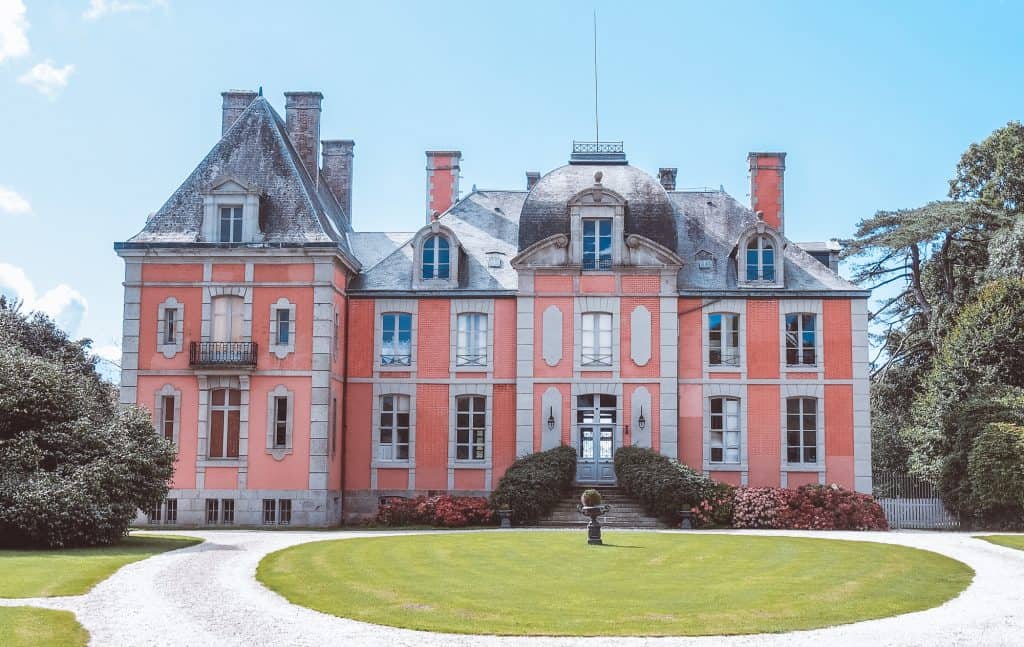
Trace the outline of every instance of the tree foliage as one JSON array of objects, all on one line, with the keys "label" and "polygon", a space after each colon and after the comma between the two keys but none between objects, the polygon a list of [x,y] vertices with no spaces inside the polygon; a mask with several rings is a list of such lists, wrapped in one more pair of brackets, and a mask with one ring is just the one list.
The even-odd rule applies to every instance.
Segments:
[{"label": "tree foliage", "polygon": [[1024,212],[1024,126],[1018,121],[1010,121],[1007,125],[996,130],[982,142],[972,144],[962,156],[956,168],[956,176],[950,182],[950,197],[959,200],[975,200],[991,208],[1004,210],[1016,216]]},{"label": "tree foliage", "polygon": [[175,456],[174,447],[155,433],[148,411],[135,408],[119,411],[116,404],[116,390],[96,373],[96,359],[89,354],[89,340],[72,341],[44,315],[22,315],[17,305],[0,298],[0,544],[56,547],[109,543],[123,536],[137,508],[153,505],[165,498]]},{"label": "tree foliage", "polygon": [[970,452],[968,470],[972,494],[976,508],[982,516],[994,521],[1019,525],[1024,522],[1024,426],[1004,423],[994,423],[985,427],[975,442]]}]

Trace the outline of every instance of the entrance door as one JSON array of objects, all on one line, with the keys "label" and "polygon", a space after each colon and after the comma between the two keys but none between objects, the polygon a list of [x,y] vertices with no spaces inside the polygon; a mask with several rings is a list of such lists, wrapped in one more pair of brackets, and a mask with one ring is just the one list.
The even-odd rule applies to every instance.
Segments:
[{"label": "entrance door", "polygon": [[588,394],[577,397],[577,483],[615,483],[613,460],[615,445],[616,407],[616,397],[610,395]]}]

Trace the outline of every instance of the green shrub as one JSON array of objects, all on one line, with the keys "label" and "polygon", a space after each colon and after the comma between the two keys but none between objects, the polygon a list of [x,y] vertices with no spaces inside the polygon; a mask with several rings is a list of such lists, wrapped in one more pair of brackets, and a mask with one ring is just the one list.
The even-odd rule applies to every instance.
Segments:
[{"label": "green shrub", "polygon": [[968,472],[973,502],[981,517],[989,524],[1002,525],[1021,525],[1024,521],[1024,427],[1007,423],[994,423],[986,426],[976,440],[969,456]]},{"label": "green shrub", "polygon": [[691,508],[716,493],[714,481],[689,467],[647,448],[631,447],[622,447],[615,453],[614,466],[619,485],[630,495],[639,500],[648,512],[668,522],[679,520],[680,511]]},{"label": "green shrub", "polygon": [[571,446],[561,446],[553,449],[524,456],[516,460],[507,470],[490,497],[491,505],[496,509],[512,509],[512,521],[520,524],[535,521],[548,514],[565,494],[572,484],[576,470],[576,452]]}]

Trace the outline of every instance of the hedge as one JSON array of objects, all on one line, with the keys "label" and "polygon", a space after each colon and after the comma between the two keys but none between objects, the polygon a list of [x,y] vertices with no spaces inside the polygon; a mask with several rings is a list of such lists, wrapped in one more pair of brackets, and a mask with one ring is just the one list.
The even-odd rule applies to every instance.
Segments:
[{"label": "hedge", "polygon": [[620,448],[614,455],[614,467],[618,483],[628,494],[639,500],[648,512],[668,522],[678,521],[680,511],[691,508],[703,500],[719,494],[721,487],[709,478],[687,466],[650,449],[629,446]]},{"label": "hedge", "polygon": [[533,522],[550,513],[572,485],[576,470],[576,451],[570,446],[561,446],[553,449],[524,456],[516,460],[507,470],[490,497],[491,506],[497,510],[512,509],[512,521],[519,524]]},{"label": "hedge", "polygon": [[986,426],[974,443],[969,456],[968,476],[970,481],[973,503],[980,516],[988,525],[1001,526],[1024,526],[1024,427],[1007,423],[994,423]]}]

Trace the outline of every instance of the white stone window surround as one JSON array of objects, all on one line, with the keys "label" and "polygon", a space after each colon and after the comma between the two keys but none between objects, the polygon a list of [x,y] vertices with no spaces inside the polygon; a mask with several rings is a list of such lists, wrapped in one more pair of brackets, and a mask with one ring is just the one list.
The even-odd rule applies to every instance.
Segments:
[{"label": "white stone window surround", "polygon": [[154,414],[153,418],[156,423],[156,432],[161,437],[165,437],[164,426],[165,426],[163,401],[165,397],[173,398],[173,432],[172,441],[175,447],[179,447],[181,416],[181,391],[177,389],[170,383],[163,385],[155,394]]},{"label": "white stone window surround", "polygon": [[[461,263],[461,245],[453,230],[443,224],[436,219],[417,232],[410,244],[412,249],[413,259],[413,266],[412,285],[413,289],[453,289],[459,286]],[[447,278],[423,279],[423,250],[428,240],[435,236],[442,236],[447,240],[449,247],[449,274]]]},{"label": "white stone window surround", "polygon": [[243,298],[242,330],[241,341],[252,342],[253,289],[243,286],[226,284],[203,286],[203,298],[201,328],[201,336],[203,341],[213,341],[212,335],[213,331],[213,299],[219,296],[236,296]]},{"label": "white stone window surround", "polygon": [[[183,350],[184,313],[184,305],[171,296],[158,305],[157,332],[157,352],[161,353],[165,358],[170,359]],[[166,314],[169,310],[174,312],[174,318],[173,343],[167,343]]]},{"label": "white stone window surround", "polygon": [[[826,453],[825,391],[824,384],[804,380],[791,383],[784,383],[780,385],[780,468],[782,472],[819,472],[819,482],[823,482],[826,465]],[[789,463],[787,459],[787,399],[796,397],[805,398],[815,398],[817,402],[816,420],[817,424],[816,437],[817,441],[816,462],[812,463]]]},{"label": "white stone window surround", "polygon": [[[415,373],[417,365],[418,317],[418,299],[375,299],[374,340],[374,371],[383,373],[394,372],[410,372]],[[384,314],[406,313],[411,316],[410,347],[410,365],[385,365],[381,363],[381,359],[383,324],[382,319]]]},{"label": "white stone window surround", "polygon": [[[280,461],[293,452],[294,409],[295,393],[283,385],[277,385],[267,393],[266,448],[266,453],[271,455],[275,460]],[[275,442],[277,417],[276,403],[278,398],[285,398],[287,402],[286,435],[284,446],[277,446]]]},{"label": "white stone window surround", "polygon": [[[780,299],[779,304],[779,335],[780,369],[781,373],[792,372],[800,372],[817,373],[823,371],[824,364],[823,315],[822,299]],[[811,365],[806,364],[788,365],[786,355],[786,317],[790,314],[815,314],[815,364]]]},{"label": "white stone window surround", "polygon": [[[372,450],[371,467],[373,468],[371,476],[371,489],[376,489],[376,468],[408,468],[412,471],[415,467],[416,460],[416,384],[404,382],[397,383],[374,383],[373,389],[372,432]],[[409,456],[407,460],[390,459],[380,459],[380,425],[381,403],[382,397],[387,395],[406,396],[409,402]],[[412,481],[412,473],[409,480]]]},{"label": "white stone window surround", "polygon": [[[204,213],[200,242],[223,244],[237,244],[258,243],[264,241],[264,236],[259,227],[260,192],[254,187],[236,178],[226,176],[214,181],[202,194]],[[238,207],[242,207],[242,234],[240,243],[228,243],[220,241],[220,207]]]},{"label": "white stone window surround", "polygon": [[[455,383],[449,387],[449,428],[448,451],[449,487],[454,488],[452,469],[484,469],[490,471],[493,466],[493,386],[489,383]],[[485,429],[485,458],[481,460],[468,459],[460,460],[456,458],[457,432],[456,420],[458,399],[465,396],[481,396],[485,398],[485,412],[486,416]],[[490,473],[485,480],[490,481]]]},{"label": "white stone window surround", "polygon": [[[279,359],[284,359],[289,354],[295,352],[295,341],[297,333],[296,316],[296,305],[286,298],[282,297],[270,305],[270,314],[269,352],[273,354]],[[279,311],[288,311],[289,335],[287,344],[280,344],[278,339]]]},{"label": "white stone window surround", "polygon": [[[738,241],[736,254],[737,268],[737,285],[742,288],[781,288],[785,287],[784,272],[784,251],[787,243],[782,237],[779,232],[765,223],[763,217],[759,215],[758,222],[744,230]],[[750,281],[746,279],[747,267],[747,246],[750,240],[759,236],[765,236],[774,244],[775,281]]]},{"label": "white stone window surround", "polygon": [[[704,370],[710,373],[746,373],[747,345],[746,312],[746,301],[741,299],[705,299],[702,308],[703,319],[702,352]],[[714,365],[710,363],[710,335],[709,317],[713,314],[729,314],[738,315],[739,342],[738,353],[738,364],[734,365],[724,364]],[[723,348],[724,346],[724,333],[723,335]]]},{"label": "white stone window surround", "polygon": [[[625,239],[624,222],[626,201],[621,195],[603,186],[600,181],[603,174],[599,170],[595,175],[595,182],[593,186],[579,192],[568,201],[570,220],[569,255],[570,263],[578,267],[582,267],[583,244],[583,220],[600,219],[610,219],[612,223],[611,237],[612,249],[612,268],[622,265],[625,254],[623,248]],[[611,270],[587,270],[587,273],[606,273]]]},{"label": "white stone window surround", "polygon": [[[712,382],[704,385],[703,402],[703,468],[704,472],[717,471],[735,471],[747,473],[749,469],[748,436],[748,416],[746,392],[746,385],[723,382],[723,383]],[[711,399],[717,397],[734,398],[739,400],[739,449],[740,459],[738,463],[715,462],[710,461],[711,451],[710,433],[711,427]]]},{"label": "white stone window surround", "polygon": [[[244,487],[244,480],[241,470],[241,466],[247,465],[250,391],[250,379],[248,375],[231,376],[223,375],[199,375],[199,409],[196,469],[205,473],[205,467],[227,466],[240,467],[239,488]],[[210,398],[212,390],[221,389],[239,389],[240,396],[239,457],[212,458],[208,456],[210,415]],[[197,483],[197,488],[202,490],[202,486]]]},{"label": "white stone window surround", "polygon": [[[616,297],[579,296],[574,298],[574,370],[578,372],[601,371],[612,371],[616,376],[620,368],[621,340],[620,299]],[[594,366],[584,366],[582,362],[582,315],[590,313],[604,313],[611,314],[612,324],[611,338],[612,342],[611,356],[612,360],[610,365]]]},{"label": "white stone window surround", "polygon": [[570,444],[579,455],[579,425],[576,424],[578,407],[578,396],[593,394],[598,395],[612,395],[616,397],[616,419],[613,446],[613,452],[623,446],[623,382],[595,382],[575,380],[571,383],[570,406]]},{"label": "white stone window surround", "polygon": [[[485,372],[489,374],[493,373],[494,351],[494,335],[495,319],[494,312],[495,308],[493,299],[455,299],[450,302],[450,372],[454,373],[463,372]],[[463,314],[483,314],[486,318],[486,360],[484,364],[460,365],[458,361],[458,329],[459,317]]]}]

